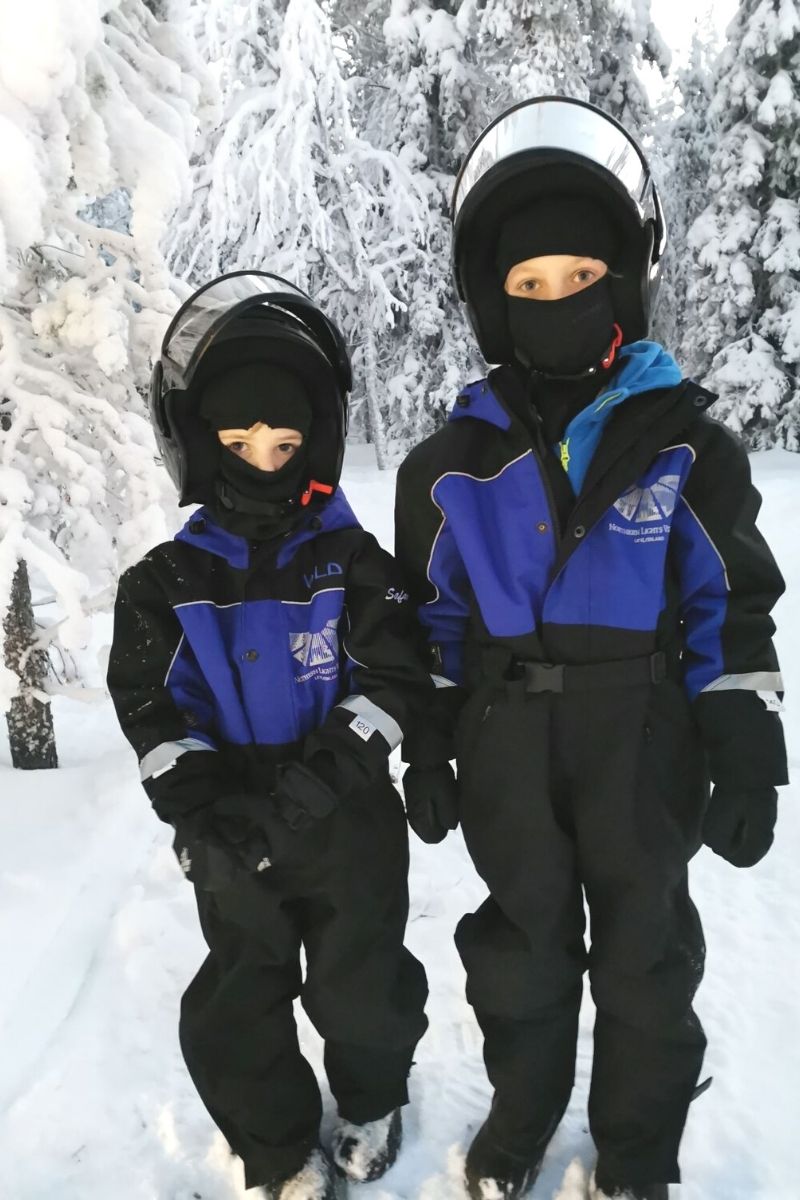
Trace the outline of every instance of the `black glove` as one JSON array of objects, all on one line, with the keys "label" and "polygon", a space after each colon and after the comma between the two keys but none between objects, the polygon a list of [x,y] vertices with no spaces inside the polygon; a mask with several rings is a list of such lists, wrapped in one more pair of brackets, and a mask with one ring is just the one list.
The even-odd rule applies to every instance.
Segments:
[{"label": "black glove", "polygon": [[176,821],[174,848],[180,864],[187,877],[204,891],[219,891],[231,886],[242,872],[253,873],[290,861],[298,846],[298,836],[281,814],[272,798],[248,793],[234,793],[218,797],[213,803]]},{"label": "black glove", "polygon": [[718,784],[714,789],[704,820],[703,840],[713,851],[737,867],[752,867],[764,857],[772,844],[777,814],[777,792],[773,787],[751,788],[738,788],[730,784]]},{"label": "black glove", "polygon": [[274,797],[274,803],[282,819],[291,830],[298,831],[308,827],[311,822],[322,820],[335,810],[338,803],[337,796],[330,786],[305,764],[297,761],[291,761],[278,769],[278,777]]},{"label": "black glove", "polygon": [[386,771],[391,746],[377,730],[365,741],[351,729],[354,713],[336,708],[329,715],[324,725],[306,737],[303,749],[303,760],[310,772],[325,784],[337,799],[341,799],[351,793],[368,787],[382,771]]},{"label": "black glove", "polygon": [[231,766],[218,751],[188,751],[180,755],[172,767],[145,781],[143,785],[157,815],[161,820],[174,825],[186,817],[205,809],[231,787]]},{"label": "black glove", "polygon": [[408,822],[421,841],[431,844],[436,844],[444,839],[448,831],[456,828],[458,824],[458,785],[450,762],[434,767],[409,767],[402,778]]}]

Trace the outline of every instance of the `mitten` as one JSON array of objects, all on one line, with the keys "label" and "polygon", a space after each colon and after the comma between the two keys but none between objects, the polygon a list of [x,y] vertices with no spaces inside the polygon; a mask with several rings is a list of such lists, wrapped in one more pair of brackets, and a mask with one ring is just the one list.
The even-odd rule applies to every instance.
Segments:
[{"label": "mitten", "polygon": [[352,713],[337,707],[329,715],[322,727],[307,736],[303,749],[303,759],[306,766],[341,800],[352,792],[368,787],[382,771],[386,770],[391,747],[379,731],[367,723],[370,732],[366,739],[353,730],[353,725],[358,723]]},{"label": "mitten", "polygon": [[423,842],[434,844],[443,840],[449,830],[455,829],[458,824],[458,785],[450,763],[443,763],[436,767],[409,767],[402,778],[407,815],[410,826]]},{"label": "mitten", "polygon": [[271,797],[247,793],[234,793],[219,797],[202,809],[176,820],[174,848],[182,869],[190,880],[204,891],[219,891],[231,886],[242,872],[255,873],[288,862],[296,852],[298,840],[296,833],[278,811]]},{"label": "mitten", "polygon": [[278,776],[274,796],[274,804],[281,818],[292,831],[299,831],[307,827],[311,822],[322,820],[333,812],[338,804],[337,794],[311,768],[302,762],[292,761],[278,768]]},{"label": "mitten", "polygon": [[763,858],[772,844],[777,814],[777,792],[773,787],[751,788],[739,788],[730,784],[718,784],[714,789],[704,820],[703,840],[713,851],[737,867],[751,867]]}]

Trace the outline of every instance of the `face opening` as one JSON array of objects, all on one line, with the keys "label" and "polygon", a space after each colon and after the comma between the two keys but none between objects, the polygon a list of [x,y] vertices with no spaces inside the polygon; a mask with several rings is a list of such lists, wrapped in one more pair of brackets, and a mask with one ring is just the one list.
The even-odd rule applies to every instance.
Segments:
[{"label": "face opening", "polygon": [[610,272],[608,266],[603,260],[584,256],[555,254],[539,256],[519,262],[510,268],[504,283],[504,291],[511,297],[541,301],[551,301],[566,298],[590,287]]},{"label": "face opening", "polygon": [[225,449],[255,468],[268,473],[278,471],[296,455],[303,443],[303,434],[297,430],[286,428],[273,428],[261,422],[257,422],[247,430],[237,429],[218,430],[217,437]]}]

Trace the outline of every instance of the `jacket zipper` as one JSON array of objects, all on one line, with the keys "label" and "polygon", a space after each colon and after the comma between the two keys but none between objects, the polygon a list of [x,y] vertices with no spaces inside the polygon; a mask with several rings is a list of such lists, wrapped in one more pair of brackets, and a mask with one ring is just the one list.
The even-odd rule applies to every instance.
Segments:
[{"label": "jacket zipper", "polygon": [[546,468],[541,458],[535,438],[531,438],[531,452],[542,482],[549,509],[551,530],[552,530],[557,559],[562,538],[561,534],[560,519],[554,496]]}]

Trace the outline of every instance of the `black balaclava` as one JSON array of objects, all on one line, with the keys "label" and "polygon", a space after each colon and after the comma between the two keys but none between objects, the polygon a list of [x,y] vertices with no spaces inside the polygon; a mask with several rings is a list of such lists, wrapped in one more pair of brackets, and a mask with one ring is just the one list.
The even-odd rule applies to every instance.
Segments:
[{"label": "black balaclava", "polygon": [[264,360],[257,360],[222,372],[205,383],[200,396],[200,414],[215,431],[227,429],[249,429],[259,421],[271,427],[298,430],[303,436],[303,444],[287,463],[277,471],[263,471],[242,459],[231,450],[220,445],[219,474],[211,507],[215,520],[228,530],[251,539],[262,540],[285,532],[293,526],[301,513],[299,498],[307,481],[307,444],[312,422],[312,405],[300,379],[290,371]]},{"label": "black balaclava", "polygon": [[[506,296],[509,327],[519,362],[547,377],[581,376],[599,365],[614,337],[614,310],[609,280],[605,277],[591,286],[563,299],[552,301]],[[612,222],[596,202],[576,196],[554,196],[543,197],[511,215],[501,226],[496,254],[500,286],[504,286],[508,272],[515,264],[538,256],[559,254],[582,255],[603,260],[611,269],[619,247],[619,237]]]},{"label": "black balaclava", "polygon": [[[550,445],[559,441],[569,421],[590,403],[608,381],[615,367],[601,365],[614,337],[614,314],[612,296],[607,276],[589,287],[563,299],[551,301],[505,296],[509,325],[520,368],[524,368],[530,397],[540,417],[545,439]],[[621,239],[612,221],[595,201],[567,195],[543,197],[511,215],[500,228],[496,256],[500,287],[504,286],[509,269],[519,262],[542,255],[557,254],[583,255],[602,260],[612,269]]]}]

